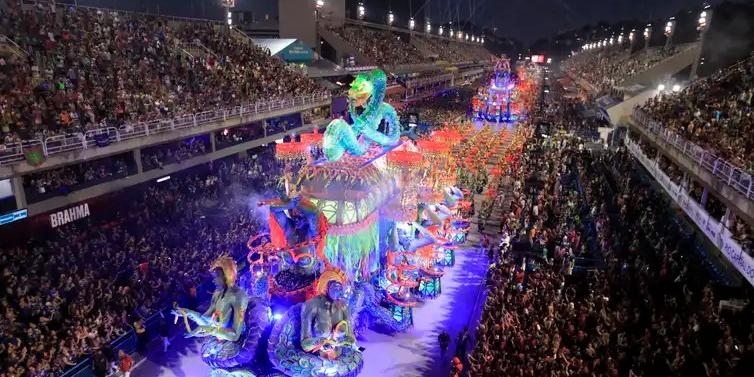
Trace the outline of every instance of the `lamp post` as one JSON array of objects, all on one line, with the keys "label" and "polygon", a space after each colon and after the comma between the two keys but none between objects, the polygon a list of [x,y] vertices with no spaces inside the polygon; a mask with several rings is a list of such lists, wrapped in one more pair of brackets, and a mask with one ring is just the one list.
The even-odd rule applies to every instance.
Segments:
[{"label": "lamp post", "polygon": [[222,4],[225,8],[227,17],[226,20],[227,24],[229,28],[232,28],[232,14],[231,10],[235,5],[235,0],[222,0]]},{"label": "lamp post", "polygon": [[676,22],[674,17],[671,17],[667,22],[664,29],[664,35],[666,36],[666,40],[665,47],[667,49],[671,47],[672,43],[672,39],[675,29]]},{"label": "lamp post", "polygon": [[410,17],[408,25],[409,26],[409,30],[413,31],[414,30],[416,25],[415,26],[415,21],[413,17]]},{"label": "lamp post", "polygon": [[365,18],[366,10],[366,9],[363,2],[359,2],[357,8],[357,17],[359,20],[363,20]]},{"label": "lamp post", "polygon": [[700,33],[699,38],[702,39],[704,35],[709,28],[712,12],[710,5],[706,5],[701,12],[698,20],[697,29]]},{"label": "lamp post", "polygon": [[645,47],[643,48],[648,49],[649,47],[650,41],[652,34],[652,25],[648,23],[644,30],[644,33]]},{"label": "lamp post", "polygon": [[425,21],[425,32],[428,36],[431,35],[432,28],[430,19],[428,17]]},{"label": "lamp post", "polygon": [[699,31],[699,37],[700,41],[697,55],[692,66],[690,77],[694,79],[698,77],[698,73],[697,73],[699,66],[703,64],[703,59],[701,46],[704,44],[704,40],[707,32],[709,28],[711,20],[712,12],[710,5],[706,4],[705,5],[700,13],[697,25],[697,31]]},{"label": "lamp post", "polygon": [[443,36],[444,34],[444,29],[442,25],[440,25],[438,31],[438,35]]},{"label": "lamp post", "polygon": [[632,50],[633,47],[633,44],[635,40],[635,29],[632,29],[628,36],[629,46]]},{"label": "lamp post", "polygon": [[392,26],[392,25],[395,20],[395,16],[393,12],[391,11],[389,11],[387,15],[387,22],[388,26]]}]

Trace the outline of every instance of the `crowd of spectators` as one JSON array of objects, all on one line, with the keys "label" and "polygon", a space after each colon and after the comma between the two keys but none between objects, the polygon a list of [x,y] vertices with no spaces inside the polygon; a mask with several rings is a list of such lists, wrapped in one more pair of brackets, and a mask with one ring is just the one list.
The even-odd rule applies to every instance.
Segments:
[{"label": "crowd of spectators", "polygon": [[719,157],[750,173],[754,172],[754,90],[754,55],[737,64],[721,70],[706,78],[694,82],[676,93],[664,93],[648,100],[641,108],[666,127]]},{"label": "crowd of spectators", "polygon": [[[269,51],[253,44],[249,38],[222,25],[198,22],[171,22],[159,17],[90,9],[43,3],[21,6],[19,1],[10,1],[0,9],[0,33],[15,41],[25,53],[2,59],[0,66],[0,134],[6,142],[110,125],[120,126],[127,122],[142,121],[232,106],[239,103],[313,94],[322,90],[312,81],[298,71],[290,69],[278,58],[269,56]],[[199,41],[204,47],[204,53],[193,55],[188,52]]]},{"label": "crowd of spectators", "polygon": [[[666,199],[641,182],[633,159],[626,151],[593,153],[579,148],[577,141],[544,140],[529,142],[522,155],[522,163],[510,173],[512,192],[502,200],[506,210],[502,228],[503,238],[514,240],[503,244],[488,272],[488,296],[476,334],[477,344],[468,361],[472,376],[744,376],[750,373],[754,360],[754,298],[748,286],[733,290],[717,284],[691,250],[694,240],[683,235],[672,220]],[[749,302],[739,311],[720,310],[721,299],[743,298]],[[511,244],[526,245],[529,252],[513,251]]]},{"label": "crowd of spectators", "polygon": [[391,65],[428,63],[434,60],[440,60],[452,63],[485,61],[490,59],[491,55],[482,45],[452,41],[436,38],[426,38],[418,35],[410,36],[414,40],[410,41],[408,36],[394,32],[363,27],[349,26],[342,27],[331,27],[331,31],[336,33],[362,53],[379,65]]},{"label": "crowd of spectators", "polygon": [[190,158],[208,153],[210,149],[209,141],[207,137],[203,137],[199,136],[194,138],[174,143],[169,143],[143,149],[141,155],[143,166],[143,170],[146,171],[158,168],[162,169],[167,164],[177,163]]},{"label": "crowd of spectators", "polygon": [[[183,306],[191,306],[199,283],[209,281],[207,266],[220,254],[227,253],[239,258],[245,254],[243,244],[258,228],[259,224],[248,207],[247,198],[252,187],[258,192],[271,189],[277,184],[278,166],[268,147],[263,153],[242,158],[233,157],[210,165],[206,172],[190,173],[131,192],[120,194],[128,196],[114,202],[107,213],[56,228],[53,234],[19,244],[3,243],[0,253],[0,309],[4,317],[0,325],[0,374],[10,377],[55,375],[75,363],[84,355],[99,349],[124,332],[136,321],[180,300]],[[212,216],[212,208],[223,209],[221,216]]]},{"label": "crowd of spectators", "polygon": [[600,91],[607,91],[622,83],[626,80],[649,69],[665,59],[680,52],[677,47],[664,48],[654,47],[631,53],[620,46],[594,51],[584,51],[577,54],[565,62],[565,69],[570,73],[586,81]]},{"label": "crowd of spectators", "polygon": [[407,41],[406,37],[399,34],[388,31],[360,27],[344,26],[346,27],[330,28],[362,53],[379,65],[418,64],[426,61],[420,51]]},{"label": "crowd of spectators", "polygon": [[411,115],[416,115],[418,122],[438,127],[446,123],[450,123],[467,120],[469,115],[471,98],[475,95],[475,84],[472,84],[467,87],[463,87],[446,91],[438,95],[429,97],[416,101],[398,111],[402,119],[410,119]]},{"label": "crowd of spectators", "polygon": [[[714,192],[708,192],[705,198],[704,193],[704,186],[692,178],[689,174],[684,175],[684,171],[669,158],[662,154],[658,160],[658,166],[662,172],[666,174],[672,182],[686,190],[690,198],[691,198],[714,219],[720,222],[747,254],[754,256],[754,227],[750,225],[733,211],[727,211],[727,207],[722,200],[718,198]],[[640,138],[636,134],[632,133],[631,138],[641,149],[645,156],[654,156],[658,155],[658,150],[647,141]]]},{"label": "crowd of spectators", "polygon": [[86,185],[104,182],[110,180],[124,177],[134,172],[134,164],[131,155],[127,154],[108,157],[82,163],[33,173],[24,177],[24,188],[27,195],[27,200],[33,202],[35,198],[45,198],[57,195],[65,195]]},{"label": "crowd of spectators", "polygon": [[455,63],[482,61],[488,61],[493,55],[481,45],[444,40],[433,38],[417,38],[430,49],[439,60]]}]

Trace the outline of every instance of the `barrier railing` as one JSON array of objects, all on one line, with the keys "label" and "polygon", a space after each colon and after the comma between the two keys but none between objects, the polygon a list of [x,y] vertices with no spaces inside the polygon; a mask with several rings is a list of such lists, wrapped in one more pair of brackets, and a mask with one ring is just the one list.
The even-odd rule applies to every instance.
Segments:
[{"label": "barrier railing", "polygon": [[101,135],[107,135],[107,141],[112,144],[143,137],[160,134],[182,129],[186,129],[203,126],[213,122],[259,114],[263,114],[296,106],[313,105],[329,99],[330,94],[305,96],[275,101],[265,101],[241,105],[230,108],[204,111],[199,113],[143,122],[126,124],[119,127],[105,127],[86,131],[82,133],[52,136],[44,139],[34,139],[0,145],[0,165],[7,165],[24,159],[24,152],[40,148],[45,156],[66,152],[85,149],[96,146],[97,140],[104,141]]},{"label": "barrier railing", "polygon": [[645,111],[638,108],[633,111],[632,118],[637,125],[658,136],[665,142],[671,145],[684,155],[704,169],[749,199],[754,199],[754,181],[751,174],[721,158],[699,146],[687,140],[682,136],[666,128],[659,122],[650,117]]},{"label": "barrier railing", "polygon": [[725,257],[741,274],[754,287],[754,258],[750,255],[746,254],[741,246],[733,237],[732,233],[718,221],[712,218],[706,210],[680,186],[674,183],[659,167],[657,161],[649,158],[643,153],[639,145],[634,142],[627,136],[625,140],[626,147],[632,155],[636,157],[639,161],[679,206],[716,247],[720,250]]}]

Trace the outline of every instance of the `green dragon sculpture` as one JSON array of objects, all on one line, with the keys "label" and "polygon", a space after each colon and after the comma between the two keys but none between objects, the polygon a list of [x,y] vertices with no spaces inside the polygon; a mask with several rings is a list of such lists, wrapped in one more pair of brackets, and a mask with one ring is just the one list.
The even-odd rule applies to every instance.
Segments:
[{"label": "green dragon sculpture", "polygon": [[[387,84],[386,74],[381,70],[374,70],[368,73],[360,73],[353,81],[348,92],[349,102],[348,111],[354,125],[350,125],[342,119],[335,119],[328,125],[324,135],[323,148],[327,160],[336,161],[342,157],[345,152],[355,156],[360,156],[365,154],[371,144],[375,143],[383,147],[390,147],[399,141],[401,128],[396,111],[391,105],[383,102]],[[380,132],[378,128],[382,120],[386,120],[388,132],[384,133]],[[364,140],[359,140],[362,135]],[[357,110],[361,108],[361,113]]]}]

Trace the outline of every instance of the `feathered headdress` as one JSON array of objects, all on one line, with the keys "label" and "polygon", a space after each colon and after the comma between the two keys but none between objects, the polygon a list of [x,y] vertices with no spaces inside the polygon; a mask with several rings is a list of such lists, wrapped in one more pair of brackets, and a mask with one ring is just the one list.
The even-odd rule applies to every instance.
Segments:
[{"label": "feathered headdress", "polygon": [[220,255],[212,264],[210,270],[211,271],[215,270],[216,268],[220,268],[223,272],[225,280],[226,285],[229,287],[235,286],[237,277],[237,264],[230,256],[226,255]]},{"label": "feathered headdress", "polygon": [[319,295],[326,294],[328,285],[331,281],[335,281],[341,283],[339,284],[345,285],[347,281],[347,278],[345,274],[342,270],[333,267],[324,271],[324,272],[320,277],[317,283],[316,289],[316,293]]}]

